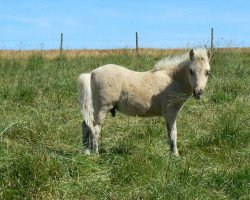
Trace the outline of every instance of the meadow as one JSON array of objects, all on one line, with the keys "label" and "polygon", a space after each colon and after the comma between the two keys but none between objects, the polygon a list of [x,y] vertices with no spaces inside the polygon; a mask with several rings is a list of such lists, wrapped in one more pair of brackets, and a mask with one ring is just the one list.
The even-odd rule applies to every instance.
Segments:
[{"label": "meadow", "polygon": [[84,156],[82,152],[81,127],[82,117],[78,108],[76,82],[78,75],[83,72],[88,72],[102,65],[110,63],[122,65],[134,70],[141,71],[150,70],[157,61],[167,55],[182,53],[188,51],[184,49],[167,50],[143,49],[137,59],[133,50],[110,50],[102,51],[92,50],[64,51],[62,55],[57,51],[0,51],[0,183],[0,199],[135,199],[241,199],[250,199],[249,187],[250,183],[250,101],[250,48],[238,49],[214,49],[211,62],[211,75],[203,98],[199,101],[192,98],[188,101],[180,113],[177,123],[178,131],[178,144],[180,157],[170,157],[167,141],[165,123],[161,117],[149,118],[128,117],[118,112],[116,117],[108,116],[103,126],[100,150],[100,156]]}]

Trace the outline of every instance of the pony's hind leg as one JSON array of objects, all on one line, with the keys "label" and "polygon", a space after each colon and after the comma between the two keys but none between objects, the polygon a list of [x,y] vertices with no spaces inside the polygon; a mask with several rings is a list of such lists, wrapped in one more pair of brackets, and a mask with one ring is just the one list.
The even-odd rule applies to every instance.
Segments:
[{"label": "pony's hind leg", "polygon": [[96,124],[92,129],[84,122],[86,121],[83,121],[82,126],[82,134],[83,148],[84,152],[86,155],[90,155],[91,150],[92,151],[97,154],[98,154],[98,146],[99,132],[100,132],[98,127]]},{"label": "pony's hind leg", "polygon": [[96,124],[94,128],[94,132],[91,132],[91,137],[90,135],[91,141],[90,139],[91,145],[91,149],[93,152],[94,153],[98,155],[99,153],[99,141],[100,137],[101,125],[97,124]]},{"label": "pony's hind leg", "polygon": [[95,154],[99,154],[99,144],[101,129],[102,124],[105,118],[108,111],[108,109],[104,109],[106,110],[99,111],[95,118],[95,122],[93,127],[94,131],[91,132],[90,141],[92,145],[93,145],[91,149]]},{"label": "pony's hind leg", "polygon": [[90,135],[91,131],[89,127],[84,120],[82,123],[82,135],[83,149],[85,154],[88,155],[90,154]]}]

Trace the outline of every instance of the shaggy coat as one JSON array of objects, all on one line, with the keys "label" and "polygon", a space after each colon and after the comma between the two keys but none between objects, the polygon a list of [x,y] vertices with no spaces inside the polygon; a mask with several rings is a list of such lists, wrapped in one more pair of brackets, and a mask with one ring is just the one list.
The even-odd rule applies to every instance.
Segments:
[{"label": "shaggy coat", "polygon": [[206,85],[210,69],[209,62],[211,55],[210,50],[200,49],[192,50],[188,53],[180,56],[168,57],[158,62],[151,71],[140,72],[133,71],[118,65],[110,64],[102,66],[94,70],[90,73],[80,75],[78,81],[79,102],[84,119],[83,124],[83,141],[85,153],[88,154],[92,150],[98,154],[98,142],[102,124],[108,111],[110,111],[114,117],[116,109],[124,114],[132,116],[148,117],[153,116],[162,116],[165,118],[168,132],[170,147],[174,155],[178,155],[177,144],[177,134],[176,121],[177,115],[183,105],[189,97],[193,94],[194,98],[200,99]]}]

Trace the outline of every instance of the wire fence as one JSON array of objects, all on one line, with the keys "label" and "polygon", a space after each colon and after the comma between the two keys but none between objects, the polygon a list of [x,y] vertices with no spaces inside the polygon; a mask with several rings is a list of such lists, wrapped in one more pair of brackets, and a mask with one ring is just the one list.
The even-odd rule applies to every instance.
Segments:
[{"label": "wire fence", "polygon": [[123,49],[130,48],[128,49],[136,48],[136,40],[138,43],[138,48],[158,48],[162,49],[169,48],[188,48],[209,47],[233,47],[244,46],[244,43],[238,44],[232,40],[226,40],[221,38],[214,40],[213,32],[211,28],[211,36],[198,37],[164,38],[151,38],[145,37],[139,34],[138,38],[132,37],[122,38],[118,39],[110,38],[103,38],[99,39],[89,38],[68,38],[66,35],[64,38],[63,34],[59,35],[58,34],[58,38],[52,39],[47,39],[31,40],[27,39],[21,40],[0,40],[0,49],[5,50],[11,49],[18,50],[28,50],[33,49],[38,50],[61,49]]},{"label": "wire fence", "polygon": [[[135,48],[135,40],[125,39],[121,40],[117,39],[90,40],[84,39],[69,39],[65,38],[63,44],[63,49],[106,49],[129,48]],[[172,40],[168,39],[161,39],[143,38],[139,38],[138,44],[140,48],[184,48],[204,46],[204,45],[209,46],[209,38],[205,38],[199,39],[201,38],[191,39],[176,39]],[[0,40],[0,49],[4,50],[9,49],[25,50],[32,49],[39,49],[43,50],[52,49],[60,49],[60,39],[54,40],[46,40],[40,39],[42,40],[6,40],[4,41]]]}]

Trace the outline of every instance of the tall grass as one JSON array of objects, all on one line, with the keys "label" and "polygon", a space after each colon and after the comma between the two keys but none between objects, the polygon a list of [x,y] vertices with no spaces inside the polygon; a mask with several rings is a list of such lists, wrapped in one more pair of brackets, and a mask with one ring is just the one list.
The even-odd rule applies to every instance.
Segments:
[{"label": "tall grass", "polygon": [[22,52],[21,57],[12,52],[1,52],[0,61],[0,103],[0,199],[249,199],[249,140],[249,117],[250,107],[249,103],[250,79],[250,49],[235,49],[219,50],[213,51],[213,58],[211,62],[212,72],[204,98],[200,101],[190,99],[182,110],[178,119],[178,141],[181,158],[174,158],[170,156],[167,144],[165,125],[162,118],[133,118],[118,113],[116,118],[108,116],[103,127],[100,153],[99,157],[92,156],[87,157],[82,154],[81,133],[81,116],[77,105],[76,88],[76,78],[80,73],[92,70],[101,65],[109,63],[119,64],[135,70],[142,71],[151,69],[156,61],[168,54],[175,54],[178,50],[171,51],[145,50],[137,60],[133,52],[124,50],[106,52],[102,51],[82,52],[50,56],[51,51],[33,52]]}]

